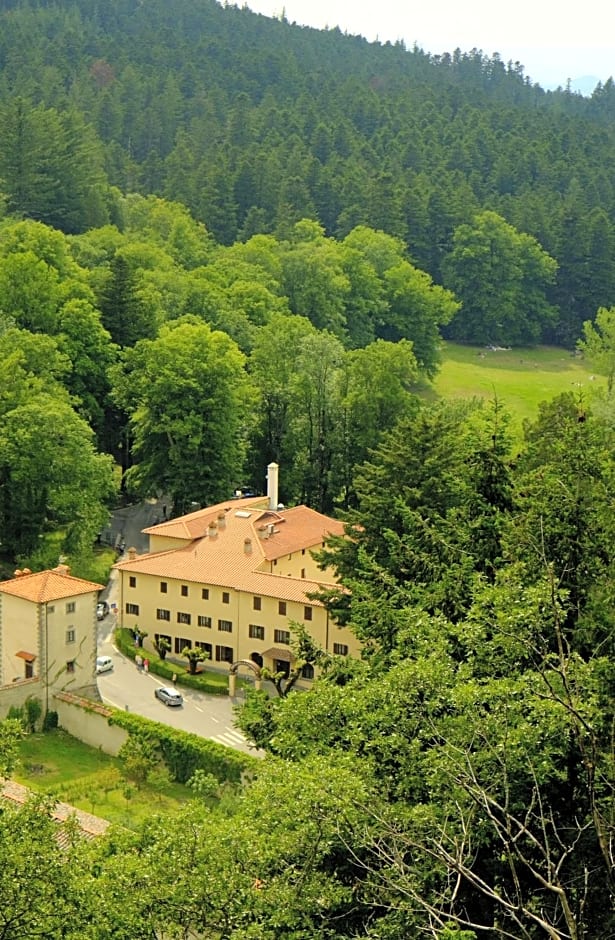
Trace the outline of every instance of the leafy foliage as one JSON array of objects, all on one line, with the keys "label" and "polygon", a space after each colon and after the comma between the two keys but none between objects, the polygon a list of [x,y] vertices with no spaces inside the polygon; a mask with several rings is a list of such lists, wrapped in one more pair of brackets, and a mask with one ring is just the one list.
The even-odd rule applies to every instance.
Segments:
[{"label": "leafy foliage", "polygon": [[228,780],[232,782],[239,782],[243,773],[251,770],[254,765],[254,758],[213,742],[130,713],[116,712],[110,722],[126,729],[137,742],[130,748],[145,749],[146,755],[159,754],[173,779],[185,784],[192,776],[197,768],[213,775],[221,782]]}]

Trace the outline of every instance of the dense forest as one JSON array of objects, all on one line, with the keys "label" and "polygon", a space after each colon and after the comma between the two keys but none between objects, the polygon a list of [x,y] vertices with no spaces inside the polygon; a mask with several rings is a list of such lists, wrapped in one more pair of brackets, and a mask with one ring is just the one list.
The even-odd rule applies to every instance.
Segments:
[{"label": "dense forest", "polygon": [[[535,239],[559,268],[547,291],[553,312],[523,339],[575,344],[584,321],[612,299],[615,196],[611,172],[615,146],[615,87],[610,79],[588,99],[564,89],[547,93],[524,76],[523,66],[471,51],[435,57],[417,48],[373,43],[333,30],[319,32],[207,0],[17,2],[0,2],[0,175],[6,208],[73,234],[119,220],[115,192],[153,194],[186,206],[220,244],[229,245],[263,232],[283,237],[303,217],[319,221],[328,237],[342,238],[361,224],[403,239],[412,262],[446,287],[445,257],[453,250],[455,230],[485,211],[496,213],[517,231]],[[461,321],[455,324],[454,335],[483,340]],[[503,331],[491,341],[507,341]]]},{"label": "dense forest", "polygon": [[[153,817],[144,827],[85,844],[74,835],[59,853],[47,803],[0,811],[0,936],[12,940],[188,940],[398,940],[424,936],[439,940],[607,940],[615,937],[614,568],[615,188],[615,88],[610,80],[589,97],[543,90],[526,79],[522,65],[459,50],[443,55],[298,26],[206,0],[0,0],[0,535],[3,563],[38,568],[88,555],[120,490],[129,498],[163,493],[177,512],[228,497],[240,485],[261,488],[267,463],[281,464],[281,499],[344,515],[348,537],[330,543],[322,556],[339,574],[340,590],[322,597],[336,622],[348,623],[364,644],[361,662],[310,652],[320,676],[307,694],[250,695],[237,721],[267,754],[252,780],[219,804],[197,798],[179,819]],[[469,343],[580,345],[608,382],[603,394],[570,393],[542,405],[537,419],[512,439],[502,403],[436,402],[429,384],[438,371],[442,336]],[[10,774],[20,727],[1,722],[0,769]]]}]

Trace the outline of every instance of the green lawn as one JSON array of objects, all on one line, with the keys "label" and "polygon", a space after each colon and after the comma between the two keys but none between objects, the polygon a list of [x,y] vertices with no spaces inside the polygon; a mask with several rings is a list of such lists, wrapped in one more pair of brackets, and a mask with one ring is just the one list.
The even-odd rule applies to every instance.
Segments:
[{"label": "green lawn", "polygon": [[187,786],[158,779],[140,788],[122,778],[119,761],[59,730],[51,733],[38,733],[27,735],[20,745],[20,764],[13,776],[16,781],[35,790],[52,794],[62,801],[128,828],[135,826],[153,813],[176,813],[194,795]]},{"label": "green lawn", "polygon": [[443,347],[443,359],[441,369],[434,383],[435,394],[443,398],[468,398],[497,399],[506,411],[510,412],[515,427],[519,430],[524,419],[533,419],[537,416],[539,404],[567,391],[584,391],[588,393],[605,386],[606,380],[597,376],[593,378],[591,370],[583,359],[574,357],[569,351],[553,347],[540,347],[529,349],[492,350],[482,347],[469,347],[446,342]]}]

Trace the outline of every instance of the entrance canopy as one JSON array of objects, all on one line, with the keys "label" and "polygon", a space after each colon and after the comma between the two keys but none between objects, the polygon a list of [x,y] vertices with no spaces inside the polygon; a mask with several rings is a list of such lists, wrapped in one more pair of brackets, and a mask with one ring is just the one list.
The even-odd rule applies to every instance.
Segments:
[{"label": "entrance canopy", "polygon": [[21,650],[16,653],[15,655],[29,663],[33,663],[37,658],[36,654]]},{"label": "entrance canopy", "polygon": [[289,649],[283,648],[273,647],[261,654],[265,657],[275,660],[291,663],[297,658],[294,655]]}]

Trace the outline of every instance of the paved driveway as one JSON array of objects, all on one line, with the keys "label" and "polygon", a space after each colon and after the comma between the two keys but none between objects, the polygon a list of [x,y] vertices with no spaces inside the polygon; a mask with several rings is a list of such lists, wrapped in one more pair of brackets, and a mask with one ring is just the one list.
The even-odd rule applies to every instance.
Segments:
[{"label": "paved driveway", "polygon": [[206,695],[190,689],[179,688],[184,698],[184,707],[169,707],[154,697],[155,687],[167,684],[158,677],[138,670],[134,664],[123,656],[109,644],[105,644],[101,653],[113,656],[114,670],[98,677],[98,689],[105,703],[201,736],[241,751],[257,756],[262,756],[233,725],[233,702],[227,697]]}]

